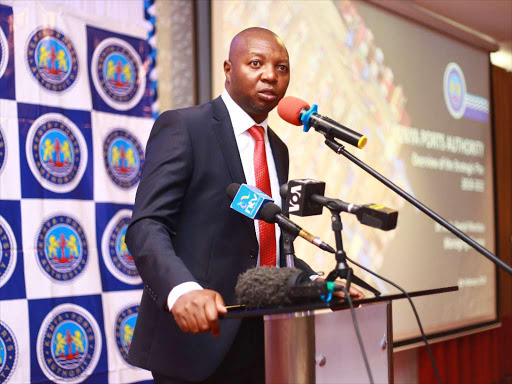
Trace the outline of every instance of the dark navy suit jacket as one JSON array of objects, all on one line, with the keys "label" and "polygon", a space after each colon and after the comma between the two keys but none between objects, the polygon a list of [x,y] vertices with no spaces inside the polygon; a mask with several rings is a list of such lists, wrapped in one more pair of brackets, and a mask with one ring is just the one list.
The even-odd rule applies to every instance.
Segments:
[{"label": "dark navy suit jacket", "polygon": [[[234,289],[238,275],[255,266],[259,249],[253,221],[230,209],[230,201],[224,192],[229,184],[246,182],[239,153],[227,108],[220,97],[211,102],[190,108],[165,112],[156,120],[149,139],[131,223],[127,231],[126,242],[145,285],[129,357],[131,364],[178,379],[197,382],[206,378],[220,365],[234,338],[240,325],[240,320],[221,320],[221,334],[216,338],[209,334],[194,335],[183,333],[166,307],[167,296],[173,287],[186,281],[195,281],[205,288],[212,289],[220,293],[228,306],[236,303]],[[269,128],[268,133],[280,185],[286,183],[288,175],[288,151],[284,143]],[[296,266],[312,274],[312,269],[297,258]]]}]

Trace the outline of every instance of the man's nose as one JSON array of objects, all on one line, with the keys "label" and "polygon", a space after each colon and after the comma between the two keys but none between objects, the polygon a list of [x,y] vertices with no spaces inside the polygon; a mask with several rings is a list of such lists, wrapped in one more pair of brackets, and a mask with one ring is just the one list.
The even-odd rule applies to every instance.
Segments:
[{"label": "man's nose", "polygon": [[277,75],[276,68],[272,65],[268,65],[263,68],[264,69],[262,75],[262,80],[269,82],[276,82],[277,80]]}]

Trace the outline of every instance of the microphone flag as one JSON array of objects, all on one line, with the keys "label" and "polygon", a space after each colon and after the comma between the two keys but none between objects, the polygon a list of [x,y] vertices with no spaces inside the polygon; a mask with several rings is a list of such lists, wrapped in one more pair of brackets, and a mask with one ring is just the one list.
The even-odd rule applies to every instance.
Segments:
[{"label": "microphone flag", "polygon": [[261,207],[268,202],[273,202],[274,200],[269,196],[254,186],[250,186],[246,184],[242,184],[238,190],[230,206],[234,210],[245,216],[246,216],[252,219],[256,219]]}]

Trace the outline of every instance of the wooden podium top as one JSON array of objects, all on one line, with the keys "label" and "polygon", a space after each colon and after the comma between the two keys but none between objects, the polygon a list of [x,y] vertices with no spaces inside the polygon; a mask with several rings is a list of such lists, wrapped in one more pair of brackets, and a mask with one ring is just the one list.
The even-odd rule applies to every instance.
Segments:
[{"label": "wooden podium top", "polygon": [[[344,300],[339,300],[333,299],[330,303],[322,302],[318,302],[268,308],[248,309],[243,305],[227,306],[228,314],[218,316],[222,319],[227,319],[251,317],[257,317],[267,315],[290,313],[324,309],[340,310],[349,308],[348,302]],[[407,298],[402,292],[398,294],[391,294],[374,297],[365,298],[360,300],[353,300],[354,306],[395,300]],[[416,297],[458,291],[458,286],[451,286],[449,287],[409,292],[408,293],[410,297]]]}]

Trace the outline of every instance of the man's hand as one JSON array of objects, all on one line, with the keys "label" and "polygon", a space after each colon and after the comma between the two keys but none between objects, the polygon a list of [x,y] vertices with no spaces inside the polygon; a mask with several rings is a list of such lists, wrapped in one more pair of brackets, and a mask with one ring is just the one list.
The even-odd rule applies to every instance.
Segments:
[{"label": "man's hand", "polygon": [[[365,297],[364,293],[351,284],[350,286],[349,293],[352,298],[357,300],[362,299]],[[337,296],[342,297],[346,296],[345,295],[345,293],[342,291],[333,293]],[[336,282],[337,285],[340,285],[344,287],[346,286],[345,282]]]},{"label": "man's hand", "polygon": [[174,304],[171,311],[178,325],[183,332],[189,332],[195,334],[207,332],[211,332],[213,336],[218,336],[220,329],[218,313],[227,313],[227,309],[225,308],[223,299],[219,293],[212,290],[204,289],[202,290],[195,290],[182,295]]},{"label": "man's hand", "polygon": [[[357,300],[362,299],[365,297],[364,293],[351,284],[349,291],[349,293],[352,298]],[[345,295],[344,291],[335,291],[337,292],[333,292],[333,295],[337,297],[343,298],[346,296]],[[345,282],[339,281],[335,281],[336,285],[344,287],[346,286]],[[322,278],[317,278],[316,281],[321,281],[325,282],[326,280]]]}]

